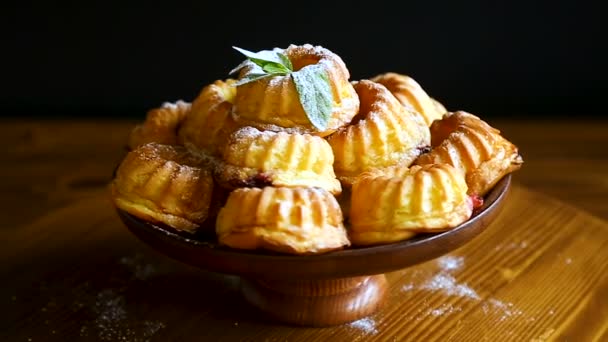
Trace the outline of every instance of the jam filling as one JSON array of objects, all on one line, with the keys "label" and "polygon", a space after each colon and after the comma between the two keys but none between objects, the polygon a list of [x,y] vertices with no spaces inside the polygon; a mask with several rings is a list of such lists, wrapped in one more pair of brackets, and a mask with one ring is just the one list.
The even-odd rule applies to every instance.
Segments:
[{"label": "jam filling", "polygon": [[235,187],[249,187],[262,188],[266,186],[272,186],[272,179],[270,175],[264,173],[260,173],[252,176],[246,179],[242,179],[232,181],[231,184]]},{"label": "jam filling", "polygon": [[482,197],[477,194],[471,194],[470,197],[472,201],[473,209],[474,211],[478,211],[483,205],[484,203],[484,198]]}]

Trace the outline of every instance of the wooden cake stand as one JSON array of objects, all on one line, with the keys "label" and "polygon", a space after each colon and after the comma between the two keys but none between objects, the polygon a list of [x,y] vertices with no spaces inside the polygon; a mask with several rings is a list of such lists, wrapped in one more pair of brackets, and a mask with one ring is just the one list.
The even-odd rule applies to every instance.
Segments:
[{"label": "wooden cake stand", "polygon": [[307,256],[284,255],[237,250],[220,246],[212,239],[200,239],[182,235],[173,230],[147,222],[120,210],[118,214],[129,230],[141,240],[162,253],[179,261],[210,271],[241,276],[241,293],[247,301],[278,321],[291,324],[311,326],[331,326],[357,320],[369,315],[381,307],[388,287],[384,273],[397,270],[439,257],[463,245],[485,230],[497,215],[502,207],[511,184],[511,175],[506,175],[485,197],[483,207],[476,211],[470,220],[447,232],[432,234],[421,234],[407,241],[371,247],[351,248],[319,255]]}]

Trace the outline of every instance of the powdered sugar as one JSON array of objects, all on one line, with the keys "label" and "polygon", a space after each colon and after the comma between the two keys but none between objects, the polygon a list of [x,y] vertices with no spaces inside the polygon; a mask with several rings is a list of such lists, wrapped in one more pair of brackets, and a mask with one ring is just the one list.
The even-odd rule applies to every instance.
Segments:
[{"label": "powdered sugar", "polygon": [[493,298],[490,298],[487,302],[483,304],[482,309],[486,315],[487,314],[493,311],[501,314],[500,321],[504,321],[508,318],[521,315],[522,311],[516,308],[513,303],[508,302],[506,303]]},{"label": "powdered sugar", "polygon": [[232,133],[232,138],[236,141],[247,141],[258,136],[263,135],[275,135],[276,133],[269,131],[261,131],[256,128],[250,126],[246,126],[239,129]]},{"label": "powdered sugar", "polygon": [[415,288],[414,284],[410,283],[403,285],[401,289],[401,291],[409,291],[414,289]]},{"label": "powdered sugar", "polygon": [[460,269],[464,264],[464,258],[462,257],[450,256],[447,256],[440,258],[437,262],[442,271],[448,272]]},{"label": "powdered sugar", "polygon": [[[94,327],[97,331],[99,339],[106,341],[146,341],[160,330],[166,326],[160,321],[139,321],[137,325],[130,324],[128,320],[128,315],[125,297],[121,295],[112,289],[106,289],[99,293],[93,307],[93,311],[96,315],[94,322]],[[80,332],[83,337],[88,335],[88,329],[83,327]]]},{"label": "powdered sugar", "polygon": [[117,326],[126,319],[126,313],[124,301],[124,298],[117,296],[113,290],[105,290],[99,293],[93,309],[97,316],[94,322],[96,327],[99,331],[99,339],[107,341],[117,340],[120,338],[134,339],[133,331],[129,329],[125,329],[125,331],[120,331],[121,329]]},{"label": "powdered sugar", "polygon": [[480,298],[476,291],[469,287],[465,284],[461,284],[457,283],[454,277],[448,274],[439,273],[422,285],[422,289],[434,291],[443,291],[446,295],[451,296],[467,297],[472,299],[479,300]]},{"label": "powdered sugar", "polygon": [[[440,271],[431,278],[422,283],[418,288],[431,291],[440,291],[449,296],[465,297],[476,300],[480,299],[479,295],[471,288],[466,284],[458,283],[451,273],[462,268],[464,265],[464,257],[449,256],[445,256],[436,261]],[[406,289],[405,285],[401,290],[410,290],[414,288],[414,284],[408,284]]]},{"label": "powdered sugar", "polygon": [[349,326],[361,330],[367,334],[372,335],[376,334],[379,332],[376,328],[376,323],[373,319],[369,318],[364,318],[350,323]]},{"label": "powdered sugar", "polygon": [[[128,309],[127,298],[124,294],[127,291],[129,282],[134,280],[141,281],[147,280],[158,273],[158,267],[147,261],[143,255],[139,254],[119,258],[118,263],[126,267],[132,278],[125,278],[118,284],[119,286],[103,289],[96,294],[92,303],[89,308],[93,315],[93,319],[91,323],[81,327],[80,332],[80,337],[87,337],[90,335],[96,335],[99,340],[106,341],[129,341],[142,342],[147,341],[160,330],[165,327],[164,323],[154,320],[147,320],[135,319],[131,316],[135,314]],[[83,307],[82,303],[78,303],[78,307]]]},{"label": "powdered sugar", "polygon": [[452,313],[461,311],[463,310],[459,307],[454,307],[450,304],[443,304],[437,308],[428,310],[428,314],[429,314],[436,317],[439,316],[452,314]]},{"label": "powdered sugar", "polygon": [[[435,264],[438,270],[435,274],[428,278],[422,280],[418,280],[421,271],[416,271],[413,275],[411,282],[404,284],[401,288],[402,292],[417,290],[421,290],[439,292],[446,296],[462,298],[466,300],[478,302],[483,300],[476,290],[465,283],[457,281],[454,272],[462,269],[465,265],[465,257],[448,255],[436,260]],[[490,298],[483,302],[482,307],[484,314],[498,314],[501,322],[507,319],[524,314],[513,303],[507,302],[503,302],[494,298]],[[437,306],[426,308],[426,314],[431,316],[438,317],[452,314],[463,310],[463,308],[449,303],[442,303]],[[525,248],[527,244],[518,242],[517,244],[509,245],[509,248]],[[554,314],[553,309],[550,314]]]}]

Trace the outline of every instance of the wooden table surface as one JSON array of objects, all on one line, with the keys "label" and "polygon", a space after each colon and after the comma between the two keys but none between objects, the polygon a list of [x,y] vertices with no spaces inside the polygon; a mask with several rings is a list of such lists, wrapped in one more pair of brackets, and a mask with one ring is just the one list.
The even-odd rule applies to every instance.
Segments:
[{"label": "wooden table surface", "polygon": [[490,121],[520,148],[526,164],[514,176],[514,185],[502,213],[487,231],[463,247],[439,259],[388,274],[390,285],[387,304],[373,316],[350,324],[327,328],[290,327],[268,320],[244,303],[238,291],[238,278],[194,269],[161,255],[139,241],[120,222],[108,198],[107,185],[114,167],[124,155],[123,145],[134,121],[45,121],[3,120],[0,125],[0,141],[3,145],[0,161],[0,206],[3,220],[0,224],[2,284],[1,288],[0,341],[165,341],[170,340],[249,341],[309,341],[313,340],[380,341],[504,341],[608,341],[608,121],[569,120],[565,121]]}]

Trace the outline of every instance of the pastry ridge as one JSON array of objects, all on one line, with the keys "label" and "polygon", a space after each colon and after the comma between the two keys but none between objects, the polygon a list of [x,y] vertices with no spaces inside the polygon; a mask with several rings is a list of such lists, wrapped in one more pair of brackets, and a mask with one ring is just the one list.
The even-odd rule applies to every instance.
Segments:
[{"label": "pastry ridge", "polygon": [[178,134],[179,142],[194,152],[212,157],[218,157],[221,152],[221,149],[226,140],[228,135],[238,128],[232,116],[232,109],[236,94],[235,80],[228,79],[224,81],[218,80],[204,87],[193,102],[191,110],[185,118],[179,130]]},{"label": "pastry ridge", "polygon": [[159,107],[148,111],[144,122],[135,126],[131,132],[128,139],[128,146],[131,150],[141,145],[152,142],[163,144],[177,144],[178,140],[177,136],[178,128],[191,109],[191,103],[179,100],[174,103],[165,102]]},{"label": "pastry ridge", "polygon": [[[305,67],[318,67],[326,72],[329,82],[333,97],[332,113],[327,128],[321,131],[314,127],[308,118],[300,102],[298,93],[291,75],[278,75],[265,78],[238,86],[234,107],[235,118],[241,125],[252,126],[263,130],[284,131],[295,133],[306,133],[325,136],[330,134],[340,127],[346,125],[358,111],[359,103],[357,96],[349,80],[350,74],[343,61],[338,55],[325,48],[308,44],[300,45],[291,45],[285,49],[276,48],[272,51],[284,53],[291,60],[295,72]],[[248,60],[241,72],[241,77],[251,73],[262,73],[261,68]]]},{"label": "pastry ridge", "polygon": [[262,131],[249,126],[238,129],[230,136],[223,152],[222,162],[218,166],[216,174],[218,181],[224,186],[230,188],[245,186],[264,186],[268,185],[290,187],[317,187],[322,188],[334,194],[339,194],[342,186],[336,177],[332,166],[334,159],[332,149],[325,139],[314,135],[282,132]]},{"label": "pastry ridge", "polygon": [[263,249],[292,254],[316,254],[338,249],[350,245],[343,223],[342,213],[335,197],[325,190],[318,188],[297,188],[266,187],[262,188],[240,188],[231,192],[225,206],[220,210],[216,223],[216,231],[220,244],[239,249]]},{"label": "pastry ridge", "polygon": [[384,85],[399,101],[401,104],[412,107],[424,117],[427,126],[430,126],[434,120],[440,119],[445,111],[443,105],[429,96],[419,83],[409,76],[392,72],[388,72],[374,77],[371,80]]},{"label": "pastry ridge", "polygon": [[[354,245],[366,245],[396,242],[412,237],[418,232],[435,232],[448,230],[469,219],[473,210],[473,203],[467,192],[467,186],[462,172],[448,164],[430,164],[428,165],[411,167],[397,166],[366,172],[359,177],[353,186],[350,216],[351,228],[348,235]],[[375,203],[374,207],[368,204]]]},{"label": "pastry ridge", "polygon": [[127,154],[117,169],[116,174],[111,184],[112,198],[115,206],[137,217],[157,223],[162,223],[181,231],[194,232],[203,224],[207,217],[213,189],[213,181],[211,173],[201,159],[192,155],[183,146],[166,145],[154,143],[150,143],[140,146]]},{"label": "pastry ridge", "polygon": [[418,165],[437,163],[447,163],[457,168],[463,172],[469,188],[469,193],[484,196],[503,176],[520,168],[523,162],[516,146],[501,136],[501,132],[474,115],[463,111],[446,113],[441,120],[435,121],[431,126],[431,136],[432,150],[420,156],[414,163]]},{"label": "pastry ridge", "polygon": [[334,168],[337,175],[344,186],[350,186],[359,174],[370,169],[386,167],[398,164],[410,165],[430,144],[430,132],[420,114],[400,104],[394,96],[381,84],[367,80],[352,82],[361,102],[360,111],[350,125],[342,128],[327,138],[335,157]]}]

